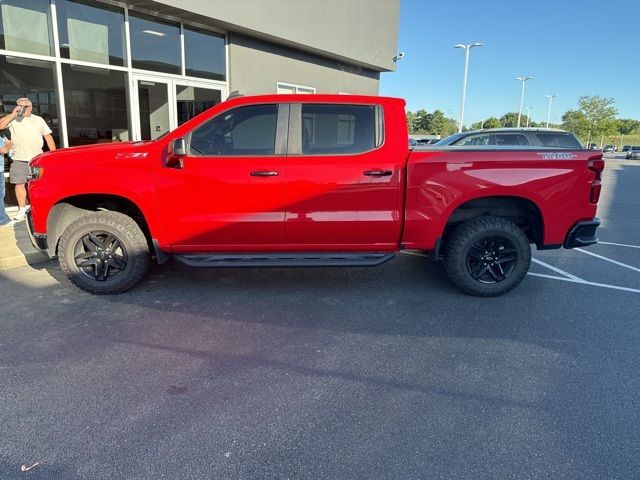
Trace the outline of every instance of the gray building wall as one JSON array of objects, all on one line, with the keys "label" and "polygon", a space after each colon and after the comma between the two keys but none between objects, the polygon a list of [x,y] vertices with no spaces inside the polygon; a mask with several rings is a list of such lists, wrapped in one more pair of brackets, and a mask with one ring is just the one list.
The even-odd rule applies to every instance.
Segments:
[{"label": "gray building wall", "polygon": [[379,71],[395,71],[393,59],[396,54],[399,14],[399,0],[127,0],[128,4],[141,7],[155,12],[222,28],[234,32],[303,50],[323,56]]},{"label": "gray building wall", "polygon": [[244,95],[275,93],[277,82],[281,82],[312,87],[316,88],[316,93],[353,93],[374,95],[378,94],[379,72],[323,57],[238,34],[230,33],[229,38],[229,91],[237,90]]}]

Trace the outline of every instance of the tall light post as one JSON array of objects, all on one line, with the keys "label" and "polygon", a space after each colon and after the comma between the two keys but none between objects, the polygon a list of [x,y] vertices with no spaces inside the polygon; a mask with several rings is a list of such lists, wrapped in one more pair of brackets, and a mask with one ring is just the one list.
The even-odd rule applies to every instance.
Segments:
[{"label": "tall light post", "polygon": [[550,121],[551,107],[553,98],[557,97],[558,96],[554,94],[552,95],[545,95],[548,99],[549,100],[548,107],[548,112],[546,124],[546,128],[550,127],[549,126]]},{"label": "tall light post", "polygon": [[530,106],[528,107],[527,108],[527,116],[526,127],[529,127],[530,119],[530,113],[533,108],[534,107]]},{"label": "tall light post", "polygon": [[517,125],[518,129],[520,127],[522,111],[523,107],[524,96],[525,84],[527,80],[533,79],[533,77],[521,76],[523,77],[517,77],[514,79],[521,81],[521,95],[519,112],[518,117]]},{"label": "tall light post", "polygon": [[469,60],[470,50],[475,47],[483,46],[483,43],[476,43],[470,44],[458,44],[454,45],[454,48],[463,48],[465,51],[465,55],[464,74],[462,92],[462,99],[460,116],[459,127],[458,132],[461,132],[463,127],[466,92]]}]

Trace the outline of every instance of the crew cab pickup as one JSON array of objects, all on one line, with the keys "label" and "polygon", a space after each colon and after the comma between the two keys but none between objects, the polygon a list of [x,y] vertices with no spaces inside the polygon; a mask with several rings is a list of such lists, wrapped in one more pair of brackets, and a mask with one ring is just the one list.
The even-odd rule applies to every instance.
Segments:
[{"label": "crew cab pickup", "polygon": [[42,154],[31,161],[32,177],[28,184],[31,206],[27,221],[34,245],[59,260],[62,269],[74,285],[98,295],[126,292],[142,279],[151,261],[164,262],[170,257],[193,267],[373,266],[389,260],[402,249],[426,250],[434,260],[443,260],[447,275],[454,284],[470,295],[493,296],[505,293],[521,282],[530,267],[532,243],[539,249],[583,247],[597,242],[595,232],[600,222],[595,216],[604,166],[601,152],[533,147],[490,148],[446,147],[410,152],[403,100],[376,96],[316,95],[270,95],[232,98],[212,108],[157,140],[70,148]]}]

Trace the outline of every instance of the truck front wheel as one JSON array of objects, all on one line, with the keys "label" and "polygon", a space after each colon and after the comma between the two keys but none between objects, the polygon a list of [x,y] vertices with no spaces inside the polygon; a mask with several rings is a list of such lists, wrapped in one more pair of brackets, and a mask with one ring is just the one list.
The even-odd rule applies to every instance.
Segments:
[{"label": "truck front wheel", "polygon": [[58,251],[61,268],[73,284],[86,291],[96,294],[113,294],[125,292],[130,289],[140,281],[148,269],[150,257],[147,241],[141,229],[133,219],[119,212],[101,211],[82,216],[69,225],[61,236]]},{"label": "truck front wheel", "polygon": [[444,266],[449,279],[465,293],[476,296],[497,296],[505,293],[517,286],[524,278],[529,269],[531,261],[531,252],[529,240],[520,228],[511,221],[499,217],[483,216],[463,222],[454,230],[446,242]]}]

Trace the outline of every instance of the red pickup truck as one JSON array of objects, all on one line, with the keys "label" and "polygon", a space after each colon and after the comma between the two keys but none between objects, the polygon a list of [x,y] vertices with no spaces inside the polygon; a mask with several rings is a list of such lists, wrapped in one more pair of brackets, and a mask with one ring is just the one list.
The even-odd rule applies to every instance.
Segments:
[{"label": "red pickup truck", "polygon": [[550,149],[477,149],[446,147],[422,151],[409,151],[403,99],[368,96],[325,95],[270,95],[229,99],[154,141],[85,146],[43,154],[31,161],[29,228],[34,245],[60,261],[61,268],[76,286],[96,294],[121,293],[133,287],[144,275],[152,259],[162,264],[171,256],[188,265],[202,267],[315,266],[371,266],[381,264],[403,248],[428,251],[434,260],[443,259],[448,278],[465,293],[481,296],[501,295],[514,287],[525,277],[531,262],[531,243],[542,249],[582,247],[596,242],[595,231],[600,222],[595,217],[604,165],[600,151]]}]

